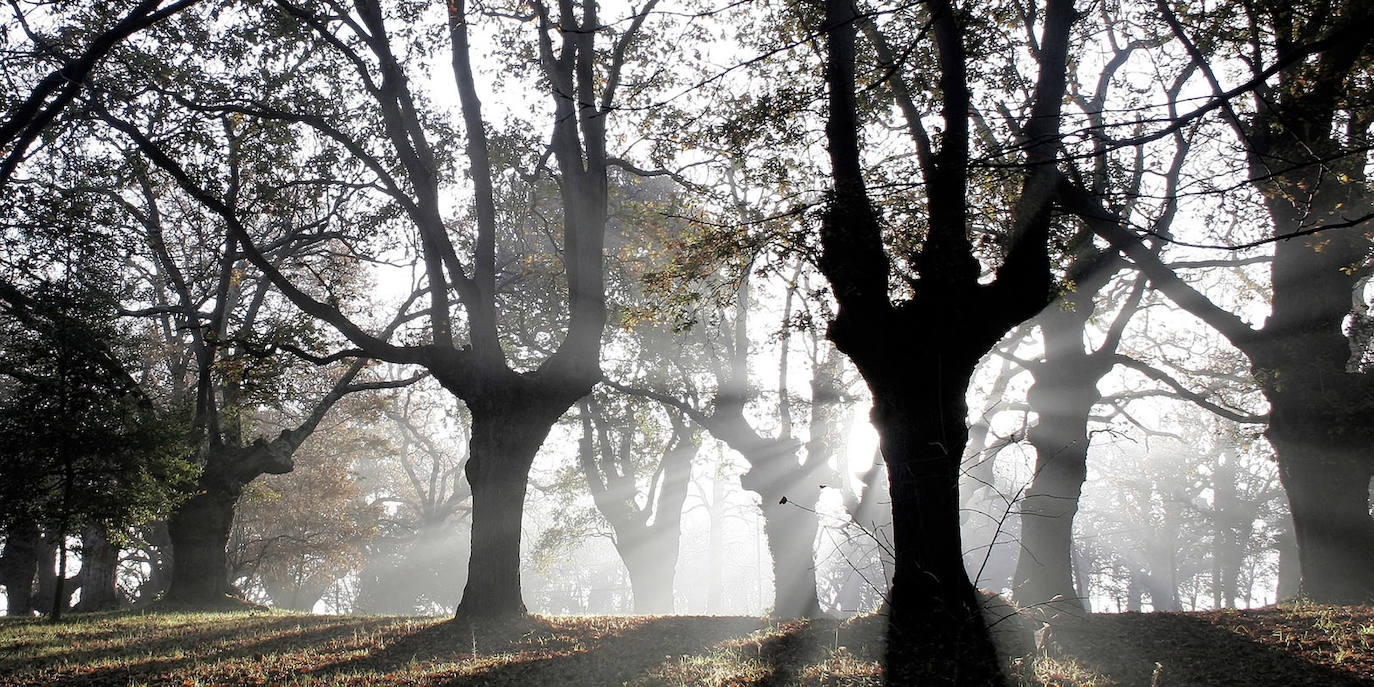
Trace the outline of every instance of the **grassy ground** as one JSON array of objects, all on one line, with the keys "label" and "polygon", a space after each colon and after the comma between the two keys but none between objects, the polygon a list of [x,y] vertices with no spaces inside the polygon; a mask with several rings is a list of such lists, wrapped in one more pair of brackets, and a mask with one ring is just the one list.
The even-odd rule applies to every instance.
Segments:
[{"label": "grassy ground", "polygon": [[[0,619],[0,686],[65,685],[428,685],[881,685],[881,618],[845,623],[827,620],[783,622],[731,617],[533,617],[505,626],[474,630],[440,618],[307,616],[256,610],[209,614],[180,612],[97,614],[54,625],[27,619]],[[1374,687],[1374,608],[1330,608],[1308,604],[1242,612],[1094,616],[1056,627],[1053,634],[1054,656],[1042,656],[1021,666],[1022,685],[1364,685]]]}]

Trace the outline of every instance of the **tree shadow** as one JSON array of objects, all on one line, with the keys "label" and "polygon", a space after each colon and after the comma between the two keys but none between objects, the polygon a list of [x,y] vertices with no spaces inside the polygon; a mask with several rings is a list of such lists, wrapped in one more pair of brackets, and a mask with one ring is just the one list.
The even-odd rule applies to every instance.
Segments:
[{"label": "tree shadow", "polygon": [[[73,648],[47,659],[27,660],[21,665],[7,665],[0,659],[0,675],[23,668],[27,671],[47,668],[48,677],[42,682],[49,685],[128,684],[135,679],[163,678],[183,669],[210,662],[247,658],[260,662],[266,656],[316,648],[406,623],[393,618],[367,619],[321,616],[265,615],[225,627],[203,626],[154,627],[148,636],[131,633],[124,627],[124,643],[112,646],[108,640],[112,632],[103,630],[94,638],[83,633],[83,648]],[[104,666],[68,672],[68,668],[98,661]]]},{"label": "tree shadow", "polygon": [[1304,654],[1310,647],[1284,647],[1246,635],[1242,628],[1223,625],[1195,615],[1172,613],[1146,614],[1128,613],[1115,615],[1099,615],[1067,621],[1053,628],[1056,657],[1076,659],[1081,665],[1102,674],[1123,687],[1176,687],[1202,685],[1219,687],[1265,685],[1328,687],[1374,687],[1374,676],[1363,676],[1309,660]]},{"label": "tree shadow", "polygon": [[387,674],[415,667],[426,672],[430,684],[454,685],[621,684],[632,682],[660,665],[756,631],[768,623],[756,618],[698,617],[632,617],[619,619],[595,618],[581,624],[564,618],[556,622],[534,616],[500,624],[477,627],[461,621],[448,621],[402,636],[379,651],[310,671],[313,678],[324,678],[337,674]]}]

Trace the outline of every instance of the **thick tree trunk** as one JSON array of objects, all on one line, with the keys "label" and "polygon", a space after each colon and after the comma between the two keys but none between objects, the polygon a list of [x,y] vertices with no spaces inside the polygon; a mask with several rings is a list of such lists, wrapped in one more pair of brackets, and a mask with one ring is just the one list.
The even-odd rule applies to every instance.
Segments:
[{"label": "thick tree trunk", "polygon": [[1013,584],[1015,601],[1023,607],[1052,603],[1082,608],[1084,600],[1079,598],[1074,583],[1072,565],[1073,526],[1083,483],[1086,477],[1086,447],[1072,447],[1059,453],[1044,466],[1037,459],[1037,473],[1021,508],[1021,553],[1018,559]]},{"label": "thick tree trunk", "polygon": [[34,610],[34,588],[42,542],[40,531],[33,522],[21,522],[10,527],[5,535],[5,548],[0,560],[0,583],[5,586],[7,598],[7,614],[13,616],[30,616]]},{"label": "thick tree trunk", "polygon": [[781,440],[761,440],[752,442],[736,441],[730,445],[742,453],[752,468],[741,477],[741,486],[760,495],[765,534],[774,572],[774,596],[771,615],[781,618],[817,617],[820,613],[814,561],[814,544],[818,529],[815,508],[819,495],[813,468],[808,468],[798,461],[794,443]]},{"label": "thick tree trunk", "polygon": [[[1358,272],[1371,250],[1370,221],[1275,243],[1271,267],[1272,311],[1263,328],[1263,340],[1245,347],[1271,406],[1268,438],[1275,449],[1281,480],[1288,494],[1302,570],[1302,591],[1316,601],[1339,603],[1374,601],[1374,520],[1370,516],[1369,478],[1374,472],[1374,380],[1369,372],[1355,372],[1346,324],[1352,313],[1352,297],[1363,300]],[[1263,194],[1277,236],[1325,224],[1340,225],[1373,209],[1365,151],[1342,142],[1340,132],[1357,141],[1366,135],[1372,122],[1366,112],[1343,102],[1340,88],[1310,88],[1303,73],[1294,73],[1281,83],[1277,102],[1257,112],[1251,126],[1250,167],[1256,185]],[[1355,29],[1342,48],[1320,53],[1311,70],[1329,87],[1358,72],[1360,61],[1344,50],[1369,50],[1370,33],[1362,29],[1374,14],[1369,3],[1352,3],[1321,18],[1335,30]]]},{"label": "thick tree trunk", "polygon": [[178,604],[201,607],[223,606],[227,597],[235,593],[228,579],[227,549],[236,503],[244,485],[223,484],[215,488],[202,479],[201,490],[177,508],[168,521],[168,532],[172,546],[172,561],[169,587],[164,598]]},{"label": "thick tree trunk", "polygon": [[87,525],[82,535],[81,558],[81,568],[78,574],[78,581],[81,591],[81,598],[74,610],[80,612],[93,612],[117,609],[120,604],[116,575],[120,548],[112,543],[101,528]]},{"label": "thick tree trunk", "polygon": [[1294,431],[1280,422],[1271,425],[1269,436],[1279,456],[1280,477],[1288,495],[1301,571],[1301,591],[1315,600],[1331,603],[1366,603],[1374,598],[1374,520],[1370,516],[1369,485],[1371,470],[1368,460],[1300,428]]},{"label": "thick tree trunk", "polygon": [[1029,432],[1029,439],[1037,454],[1034,477],[1021,508],[1021,554],[1018,559],[1013,585],[1015,600],[1023,607],[1045,604],[1060,598],[1067,608],[1081,609],[1083,605],[1074,585],[1072,567],[1073,525],[1086,472],[1089,443],[1087,424],[1092,406],[1099,396],[1096,386],[1099,373],[1087,367],[1088,358],[1081,353],[1081,334],[1075,344],[1080,348],[1067,359],[1056,357],[1037,373],[1037,380],[1029,391],[1028,400],[1038,417],[1037,423]]},{"label": "thick tree trunk", "polygon": [[627,540],[626,545],[618,547],[631,581],[634,613],[646,615],[663,615],[674,613],[674,583],[678,553],[679,538],[675,536],[654,536],[654,529],[644,530],[651,535],[640,541]]},{"label": "thick tree trunk", "polygon": [[820,616],[814,556],[814,547],[819,525],[814,514],[816,500],[811,498],[795,503],[790,500],[785,504],[765,500],[762,506],[765,533],[774,571],[774,603],[772,615],[781,618],[811,618]]},{"label": "thick tree trunk", "polygon": [[[198,485],[198,492],[178,507],[167,520],[168,533],[172,548],[172,567],[166,599],[178,604],[210,608],[236,604],[228,599],[239,594],[229,579],[227,550],[237,501],[246,485],[263,474],[285,474],[293,469],[292,454],[310,432],[299,430],[284,432],[274,441],[258,439],[247,445],[222,445],[210,449]],[[317,407],[315,419],[325,412]]]},{"label": "thick tree trunk", "polygon": [[541,407],[528,398],[517,401],[513,399],[503,403],[469,403],[473,418],[469,457],[465,470],[473,497],[470,558],[467,581],[455,616],[468,620],[481,620],[522,615],[526,612],[521,590],[520,565],[522,516],[530,469],[535,456],[560,413]]},{"label": "thick tree trunk", "polygon": [[961,366],[955,359],[938,366],[938,355],[933,352],[928,357],[912,356],[903,377],[868,375],[874,397],[873,422],[879,433],[881,451],[888,468],[893,524],[892,541],[896,563],[889,598],[890,617],[886,660],[889,684],[956,685],[996,685],[1004,681],[976,593],[964,567],[959,517],[959,469],[967,438],[965,392],[975,359]]}]

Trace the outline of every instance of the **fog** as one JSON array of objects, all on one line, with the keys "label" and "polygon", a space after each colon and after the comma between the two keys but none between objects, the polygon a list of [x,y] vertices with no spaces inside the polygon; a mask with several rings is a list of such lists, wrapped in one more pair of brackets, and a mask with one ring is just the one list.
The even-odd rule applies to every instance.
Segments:
[{"label": "fog", "polygon": [[305,613],[428,615],[488,629],[532,614],[881,619],[888,682],[991,684],[1035,643],[1032,628],[1105,614],[1261,607],[1296,598],[1338,605],[1374,601],[1374,161],[1368,4],[1109,2],[900,3],[462,2],[98,3],[10,3],[0,19],[7,89],[0,139],[0,582],[9,615],[157,608],[273,608]]}]

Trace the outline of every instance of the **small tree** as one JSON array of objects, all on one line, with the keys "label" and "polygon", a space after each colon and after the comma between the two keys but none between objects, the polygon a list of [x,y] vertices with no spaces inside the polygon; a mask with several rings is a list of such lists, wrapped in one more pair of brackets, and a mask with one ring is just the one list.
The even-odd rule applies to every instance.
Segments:
[{"label": "small tree", "polygon": [[66,604],[66,538],[88,527],[99,529],[107,539],[120,537],[125,528],[164,515],[184,495],[195,475],[194,467],[181,458],[182,438],[176,427],[161,421],[106,346],[121,339],[110,323],[109,303],[68,283],[43,284],[32,296],[10,300],[0,346],[0,368],[5,384],[0,389],[0,444],[8,448],[0,457],[0,517],[7,526],[25,521],[38,523],[59,546],[59,566],[52,618],[59,619]]}]

